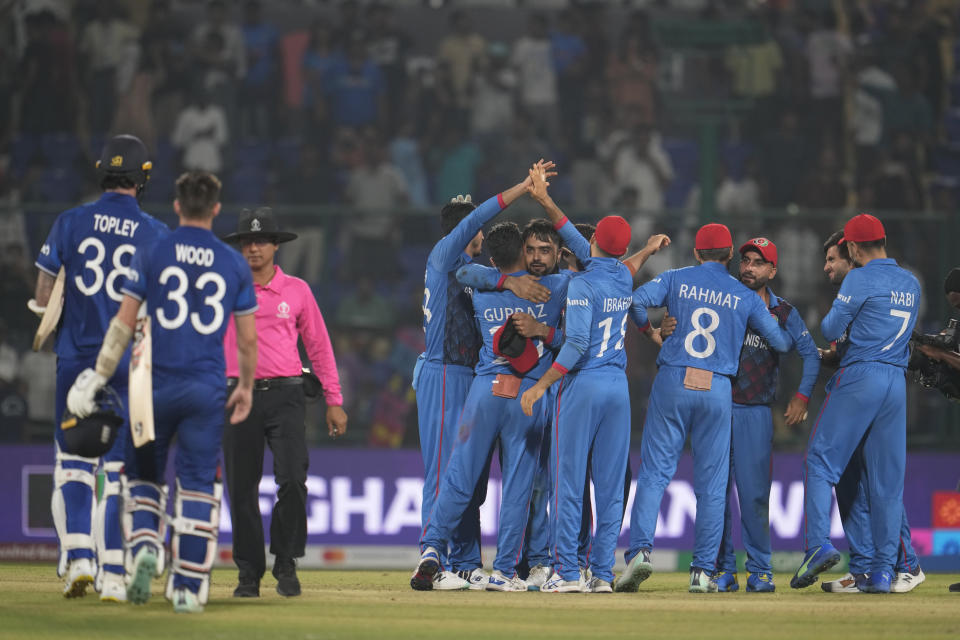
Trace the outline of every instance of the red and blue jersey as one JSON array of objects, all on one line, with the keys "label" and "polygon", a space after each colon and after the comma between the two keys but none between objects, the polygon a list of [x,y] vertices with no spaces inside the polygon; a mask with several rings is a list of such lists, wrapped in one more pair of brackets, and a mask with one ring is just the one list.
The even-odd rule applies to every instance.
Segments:
[{"label": "red and blue jersey", "polygon": [[890,258],[872,260],[862,267],[852,270],[846,275],[831,309],[821,322],[821,331],[827,340],[838,340],[846,333],[847,338],[839,366],[845,367],[858,362],[878,362],[906,368],[909,358],[909,341],[917,319],[920,300],[920,287],[916,278]]},{"label": "red and blue jersey", "polygon": [[153,370],[156,376],[191,380],[222,388],[225,379],[224,336],[230,314],[243,315],[255,312],[258,307],[250,268],[240,253],[217,238],[210,230],[183,225],[160,240],[136,253],[122,292],[146,303],[151,317],[153,356]]},{"label": "red and blue jersey", "polygon": [[485,201],[460,222],[455,228],[435,245],[428,258],[425,275],[423,310],[423,326],[425,334],[425,361],[441,364],[451,364],[474,368],[478,361],[478,354],[483,342],[475,322],[470,290],[455,279],[457,270],[472,261],[464,251],[471,240],[484,225],[495,217],[502,209],[500,196],[496,196]]},{"label": "red and blue jersey", "polygon": [[666,306],[678,323],[675,332],[664,340],[657,361],[658,366],[694,367],[731,377],[737,373],[741,348],[747,327],[751,327],[777,351],[785,352],[791,347],[792,340],[771,315],[760,297],[728,273],[726,266],[718,262],[706,262],[701,265],[666,271],[633,292],[633,304],[645,308]]},{"label": "red and blue jersey", "polygon": [[[778,384],[780,355],[770,348],[765,338],[748,327],[740,354],[739,370],[732,382],[732,396],[735,403],[745,405],[767,405],[775,399]],[[803,371],[798,393],[806,399],[810,397],[819,372],[820,358],[816,345],[797,310],[783,298],[779,298],[768,288],[770,299],[768,308],[779,324],[791,336],[793,347],[802,358]]]},{"label": "red and blue jersey", "polygon": [[65,270],[64,303],[61,324],[55,341],[55,350],[59,358],[72,359],[95,358],[100,349],[111,318],[117,313],[122,296],[121,287],[134,254],[144,246],[169,233],[167,226],[142,211],[133,196],[106,191],[97,201],[70,209],[58,216],[36,260],[36,267],[55,278],[62,266]]}]

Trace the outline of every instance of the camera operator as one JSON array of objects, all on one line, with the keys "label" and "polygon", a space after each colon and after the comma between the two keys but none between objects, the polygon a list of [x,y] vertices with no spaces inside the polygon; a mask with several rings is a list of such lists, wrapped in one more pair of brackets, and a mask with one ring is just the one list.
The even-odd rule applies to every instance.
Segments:
[{"label": "camera operator", "polygon": [[[949,400],[960,401],[960,349],[958,349],[958,328],[956,319],[951,319],[945,329],[940,334],[914,334],[912,342],[914,349],[908,369],[917,371],[917,379],[923,387],[939,389]],[[945,281],[945,293],[950,304],[955,308],[960,309],[960,268],[954,268],[948,275]]]}]

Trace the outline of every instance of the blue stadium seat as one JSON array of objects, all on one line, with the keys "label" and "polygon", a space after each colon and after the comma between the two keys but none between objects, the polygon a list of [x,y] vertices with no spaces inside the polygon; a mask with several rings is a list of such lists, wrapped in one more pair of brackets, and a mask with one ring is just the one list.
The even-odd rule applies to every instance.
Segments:
[{"label": "blue stadium seat", "polygon": [[39,186],[40,194],[45,201],[66,204],[73,204],[81,196],[82,182],[77,171],[67,168],[48,168],[42,175]]},{"label": "blue stadium seat", "polygon": [[17,179],[22,178],[34,159],[39,156],[41,147],[39,137],[33,134],[25,133],[27,134],[21,134],[14,138],[11,145],[10,170],[12,176]]},{"label": "blue stadium seat", "polygon": [[248,139],[239,142],[234,149],[234,157],[238,167],[255,167],[259,169],[265,168],[270,157],[271,147],[269,141],[265,141],[253,139]]},{"label": "blue stadium seat", "polygon": [[699,146],[695,141],[687,139],[663,138],[662,143],[663,147],[670,157],[678,182],[687,179],[695,179],[699,171]]},{"label": "blue stadium seat", "polygon": [[67,133],[52,133],[43,136],[41,143],[43,155],[48,165],[57,168],[68,168],[73,167],[81,152],[81,146],[77,137]]},{"label": "blue stadium seat", "polygon": [[747,161],[753,153],[754,149],[750,144],[742,142],[729,142],[724,144],[721,150],[721,161],[729,175],[733,178],[737,180],[741,179],[744,174]]},{"label": "blue stadium seat", "polygon": [[274,154],[276,161],[276,167],[291,170],[297,166],[299,161],[302,143],[301,139],[297,137],[286,137],[278,140],[275,145]]},{"label": "blue stadium seat", "polygon": [[252,165],[245,165],[239,167],[232,172],[228,181],[227,187],[224,191],[224,197],[227,202],[256,205],[263,203],[262,202],[267,185],[267,174],[261,167]]}]

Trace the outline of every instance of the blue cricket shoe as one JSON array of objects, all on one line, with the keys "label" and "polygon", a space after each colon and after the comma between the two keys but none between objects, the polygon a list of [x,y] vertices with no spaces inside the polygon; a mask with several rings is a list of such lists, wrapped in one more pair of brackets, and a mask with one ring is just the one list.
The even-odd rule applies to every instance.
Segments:
[{"label": "blue cricket shoe", "polygon": [[831,568],[841,560],[841,554],[830,544],[828,543],[808,550],[802,563],[790,583],[791,588],[799,589],[808,587],[815,583],[819,574]]},{"label": "blue cricket shoe", "polygon": [[748,574],[746,592],[775,592],[775,586],[772,573],[767,572],[758,572]]},{"label": "blue cricket shoe", "polygon": [[860,586],[860,590],[866,593],[890,593],[893,576],[892,572],[887,570],[875,571],[870,573],[868,578],[862,586]]},{"label": "blue cricket shoe", "polygon": [[736,572],[720,571],[714,575],[714,580],[717,584],[719,592],[734,592],[739,590],[739,584]]}]

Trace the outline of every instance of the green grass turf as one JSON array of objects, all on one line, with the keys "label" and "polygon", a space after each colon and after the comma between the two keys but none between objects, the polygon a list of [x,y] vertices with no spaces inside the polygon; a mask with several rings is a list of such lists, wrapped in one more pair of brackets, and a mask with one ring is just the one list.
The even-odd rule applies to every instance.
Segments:
[{"label": "green grass turf", "polygon": [[912,593],[899,595],[825,594],[816,586],[798,592],[789,588],[789,575],[778,573],[776,594],[687,594],[687,575],[678,573],[654,574],[636,594],[563,594],[459,592],[414,592],[409,586],[409,573],[392,571],[300,571],[304,595],[287,599],[277,595],[272,577],[264,578],[261,599],[232,599],[234,571],[216,570],[208,609],[200,615],[176,615],[162,596],[163,582],[154,582],[154,597],[144,606],[101,604],[94,593],[78,600],[64,600],[52,565],[0,564],[0,639],[45,638],[95,640],[117,638],[227,639],[260,638],[332,639],[337,638],[473,638],[531,640],[538,638],[699,638],[703,639],[796,638],[899,638],[903,639],[960,638],[960,594],[948,592],[947,587],[957,576],[932,575]]}]

